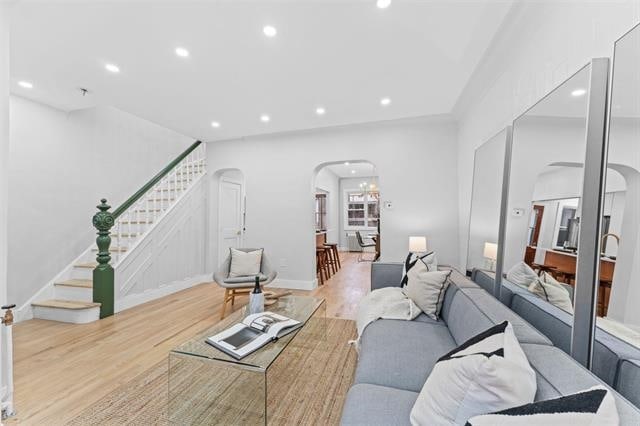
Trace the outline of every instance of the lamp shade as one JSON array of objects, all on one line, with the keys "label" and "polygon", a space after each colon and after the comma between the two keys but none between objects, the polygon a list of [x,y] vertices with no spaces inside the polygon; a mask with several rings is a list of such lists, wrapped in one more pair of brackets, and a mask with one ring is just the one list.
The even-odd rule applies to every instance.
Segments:
[{"label": "lamp shade", "polygon": [[414,253],[425,252],[427,251],[427,244],[426,237],[418,236],[413,236],[409,238],[409,251]]},{"label": "lamp shade", "polygon": [[488,259],[492,260],[496,260],[497,258],[497,244],[488,242],[485,242],[483,256]]}]

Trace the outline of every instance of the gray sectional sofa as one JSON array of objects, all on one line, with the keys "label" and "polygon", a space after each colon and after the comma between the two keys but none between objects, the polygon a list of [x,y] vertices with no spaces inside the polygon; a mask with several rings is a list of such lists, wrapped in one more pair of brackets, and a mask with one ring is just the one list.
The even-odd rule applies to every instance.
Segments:
[{"label": "gray sectional sofa", "polygon": [[[476,334],[505,320],[510,321],[531,365],[537,373],[538,388],[536,401],[562,396],[599,384],[609,386],[574,361],[562,350],[554,346],[548,338],[474,282],[453,270],[451,277],[452,283],[446,291],[440,320],[435,321],[422,314],[413,321],[377,320],[366,327],[361,338],[361,348],[353,385],[348,392],[341,420],[342,425],[408,425],[410,413],[417,396],[438,358]],[[372,268],[371,289],[400,285],[402,271],[402,263],[373,263]],[[640,410],[614,391],[622,425],[640,425]]]},{"label": "gray sectional sofa", "polygon": [[[593,371],[596,375],[623,395],[638,407],[640,407],[640,349],[597,327],[594,349]],[[551,340],[555,346],[570,354],[572,315],[541,299],[515,284],[503,278],[500,300]],[[471,275],[471,279],[490,293],[493,291],[495,277],[493,273],[475,268]]]}]

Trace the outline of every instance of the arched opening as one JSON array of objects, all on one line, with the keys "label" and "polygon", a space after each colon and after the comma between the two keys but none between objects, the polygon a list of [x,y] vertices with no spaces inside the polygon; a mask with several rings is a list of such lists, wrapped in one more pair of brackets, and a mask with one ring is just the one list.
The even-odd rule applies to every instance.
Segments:
[{"label": "arched opening", "polygon": [[317,283],[321,285],[338,281],[352,270],[364,271],[369,268],[369,264],[380,256],[380,185],[378,173],[374,164],[365,160],[343,160],[323,163],[316,167],[314,171],[311,193],[313,221],[314,244],[315,268]]}]

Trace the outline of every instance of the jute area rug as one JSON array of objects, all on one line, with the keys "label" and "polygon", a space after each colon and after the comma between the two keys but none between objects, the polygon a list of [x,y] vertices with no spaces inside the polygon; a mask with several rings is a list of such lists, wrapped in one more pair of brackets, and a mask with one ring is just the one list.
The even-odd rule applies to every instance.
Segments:
[{"label": "jute area rug", "polygon": [[[326,318],[326,339],[317,339],[317,324],[305,326],[269,369],[267,377],[268,391],[267,396],[268,424],[297,425],[338,425],[346,394],[352,382],[357,358],[355,350],[348,342],[356,337],[355,321]],[[168,362],[164,361],[157,364],[86,409],[68,424],[73,425],[105,425],[240,424],[264,423],[264,418],[258,421],[231,416],[219,416],[219,410],[213,415],[196,413],[198,406],[184,410],[176,417],[174,410],[170,420],[168,416]],[[205,395],[220,383],[214,383],[211,368],[186,367],[180,374],[182,387],[180,391],[186,395],[196,395],[208,405],[212,405]],[[258,401],[254,394],[252,400]]]}]

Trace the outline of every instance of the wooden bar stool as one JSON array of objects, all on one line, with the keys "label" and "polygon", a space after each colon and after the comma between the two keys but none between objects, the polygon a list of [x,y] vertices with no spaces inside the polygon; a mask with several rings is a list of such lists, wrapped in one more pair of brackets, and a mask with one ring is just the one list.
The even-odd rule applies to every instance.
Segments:
[{"label": "wooden bar stool", "polygon": [[324,245],[325,247],[329,247],[331,250],[331,255],[333,264],[337,267],[336,271],[341,268],[341,266],[338,249],[338,244],[336,243],[325,243]]},{"label": "wooden bar stool", "polygon": [[316,266],[317,274],[320,280],[320,284],[322,285],[324,284],[325,276],[328,280],[328,276],[326,270],[326,250],[320,247],[316,247]]}]

